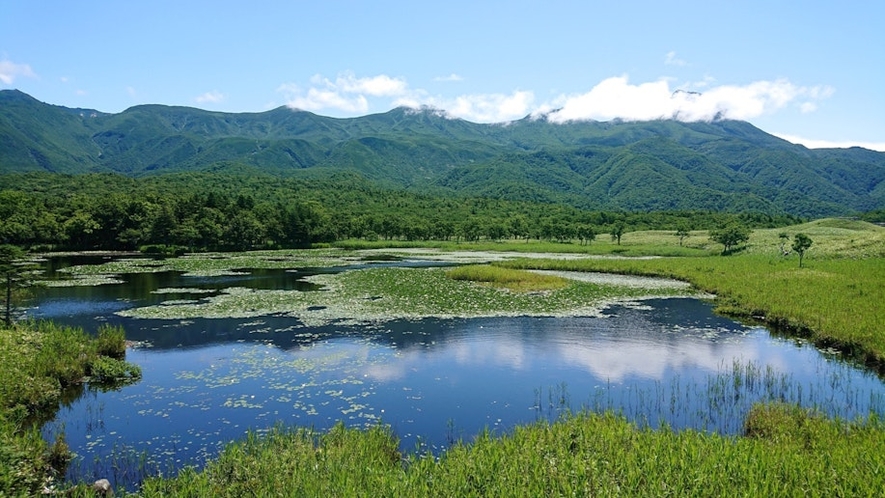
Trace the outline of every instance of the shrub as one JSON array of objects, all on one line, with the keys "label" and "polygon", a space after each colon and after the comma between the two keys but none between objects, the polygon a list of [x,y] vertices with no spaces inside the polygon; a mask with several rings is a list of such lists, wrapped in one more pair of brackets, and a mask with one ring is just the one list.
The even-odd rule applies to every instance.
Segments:
[{"label": "shrub", "polygon": [[125,333],[122,327],[119,326],[115,327],[107,325],[103,325],[99,327],[96,343],[96,351],[98,355],[121,359],[125,356],[126,345],[125,340]]}]

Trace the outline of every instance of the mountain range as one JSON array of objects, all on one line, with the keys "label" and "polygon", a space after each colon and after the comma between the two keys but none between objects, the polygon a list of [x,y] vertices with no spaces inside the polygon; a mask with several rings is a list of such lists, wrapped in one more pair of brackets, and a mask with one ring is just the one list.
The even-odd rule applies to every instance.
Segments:
[{"label": "mountain range", "polygon": [[287,176],[351,170],[384,187],[451,196],[463,195],[567,204],[586,209],[756,211],[814,217],[852,214],[885,207],[885,153],[862,149],[810,149],[784,141],[743,121],[682,122],[673,120],[552,123],[540,115],[502,124],[481,124],[450,118],[436,109],[397,108],[388,112],[347,119],[332,118],[284,107],[258,113],[220,113],[186,107],[142,104],[114,114],[47,104],[17,90],[0,90],[0,174],[34,172],[73,174],[111,172],[133,177],[216,168],[220,165],[244,165],[269,174]]}]

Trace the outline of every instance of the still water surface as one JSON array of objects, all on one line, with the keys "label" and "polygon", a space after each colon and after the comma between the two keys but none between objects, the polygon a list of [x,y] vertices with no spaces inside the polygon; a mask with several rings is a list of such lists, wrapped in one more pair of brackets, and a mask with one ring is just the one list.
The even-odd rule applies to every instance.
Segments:
[{"label": "still water surface", "polygon": [[141,478],[129,468],[145,456],[148,469],[168,474],[185,465],[201,465],[229,441],[240,438],[248,430],[264,430],[279,424],[327,428],[339,421],[352,426],[388,423],[402,440],[403,450],[439,451],[459,438],[468,441],[485,427],[502,434],[515,425],[553,419],[572,409],[617,410],[638,423],[739,434],[743,417],[753,402],[763,399],[789,400],[820,408],[833,415],[851,418],[871,412],[885,413],[884,388],[880,378],[824,354],[804,343],[774,338],[764,328],[749,326],[712,314],[710,304],[696,299],[661,299],[642,302],[642,306],[613,306],[601,317],[526,317],[396,321],[366,326],[340,325],[304,328],[297,318],[276,316],[243,319],[148,320],[119,317],[115,312],[172,299],[193,299],[193,295],[150,294],[158,288],[224,289],[232,286],[267,289],[317,290],[302,278],[316,272],[307,271],[257,270],[219,277],[187,277],[175,272],[123,275],[123,284],[41,289],[29,314],[94,331],[102,322],[124,325],[128,339],[151,345],[129,349],[126,359],[143,367],[142,381],[109,393],[88,388],[43,427],[47,439],[62,431],[78,457],[68,474],[71,479],[111,478],[118,486],[131,487]]}]

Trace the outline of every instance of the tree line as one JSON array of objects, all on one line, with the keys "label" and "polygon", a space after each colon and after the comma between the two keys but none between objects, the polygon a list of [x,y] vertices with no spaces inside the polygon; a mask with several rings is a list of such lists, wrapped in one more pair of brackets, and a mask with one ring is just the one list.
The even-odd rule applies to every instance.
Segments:
[{"label": "tree line", "polygon": [[0,176],[0,243],[30,248],[80,250],[136,250],[151,246],[176,246],[189,251],[300,248],[347,239],[430,240],[474,241],[478,240],[527,239],[591,242],[597,234],[649,229],[709,229],[735,222],[750,227],[777,227],[799,222],[797,217],[759,213],[736,214],[692,211],[656,212],[586,211],[563,205],[476,198],[430,196],[412,192],[381,188],[352,173],[340,173],[307,178],[283,178],[252,173],[206,173],[173,174],[135,179],[109,174],[67,176],[48,173]]}]

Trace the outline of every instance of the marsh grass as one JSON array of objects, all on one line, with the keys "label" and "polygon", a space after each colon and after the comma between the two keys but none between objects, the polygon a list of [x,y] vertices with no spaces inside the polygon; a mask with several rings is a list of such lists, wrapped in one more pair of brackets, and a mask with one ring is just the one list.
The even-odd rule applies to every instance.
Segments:
[{"label": "marsh grass", "polygon": [[64,472],[64,467],[70,459],[63,435],[59,435],[53,444],[44,441],[38,428],[27,421],[39,411],[44,415],[57,409],[65,388],[84,381],[91,375],[105,384],[118,381],[133,382],[142,376],[139,368],[120,359],[107,357],[102,353],[113,353],[117,357],[123,330],[110,327],[103,328],[99,339],[93,338],[80,329],[60,326],[45,322],[31,322],[0,329],[0,496],[34,496]]},{"label": "marsh grass", "polygon": [[293,430],[277,427],[265,435],[250,434],[245,440],[232,444],[202,471],[186,470],[174,479],[148,479],[139,496],[614,496],[619,495],[690,496],[763,496],[804,495],[875,496],[885,487],[885,441],[882,424],[876,418],[848,423],[827,419],[807,410],[779,404],[755,406],[746,421],[746,437],[729,437],[703,432],[640,427],[611,412],[570,414],[553,424],[543,422],[517,427],[505,436],[485,431],[469,442],[458,442],[441,455],[398,452],[398,442],[390,431],[380,426],[366,430],[348,429],[340,425],[324,434],[304,429]]},{"label": "marsh grass", "polygon": [[96,353],[100,356],[105,356],[117,359],[122,359],[125,355],[126,349],[125,332],[121,326],[112,326],[104,324],[99,327],[95,341],[95,347]]},{"label": "marsh grass", "polygon": [[498,288],[502,288],[517,292],[530,292],[551,291],[567,287],[571,283],[566,279],[561,277],[499,267],[487,265],[468,265],[447,270],[446,275],[451,279],[483,283]]}]

